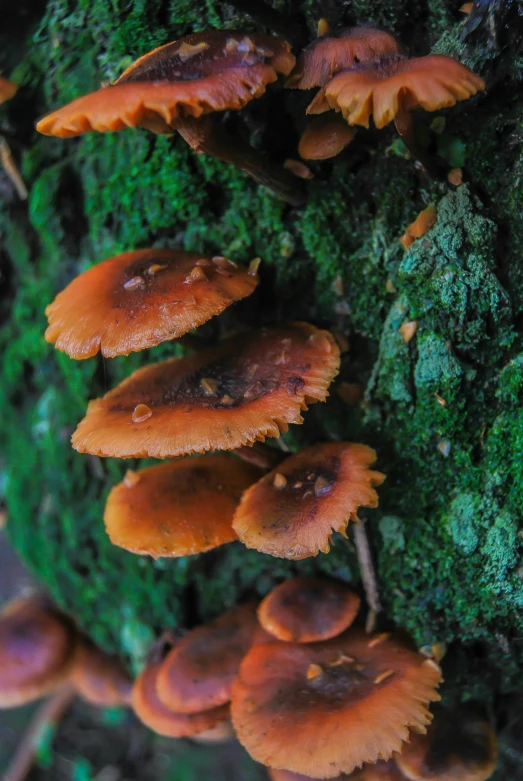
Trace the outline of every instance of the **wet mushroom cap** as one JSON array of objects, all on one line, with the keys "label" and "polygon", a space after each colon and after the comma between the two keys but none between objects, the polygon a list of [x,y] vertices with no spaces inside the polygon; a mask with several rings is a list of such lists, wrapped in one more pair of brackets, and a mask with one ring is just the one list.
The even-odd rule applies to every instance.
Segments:
[{"label": "wet mushroom cap", "polygon": [[88,641],[84,639],[79,643],[71,673],[71,681],[75,689],[82,698],[91,704],[101,707],[112,707],[130,704],[133,684],[132,680],[117,657],[106,653]]},{"label": "wet mushroom cap", "polygon": [[66,619],[37,596],[18,600],[7,605],[0,615],[0,708],[16,707],[48,694],[60,685],[69,675],[76,648],[76,632]]},{"label": "wet mushroom cap", "polygon": [[378,507],[378,496],[375,490],[385,479],[384,474],[369,469],[376,459],[376,453],[366,445],[340,442],[317,444],[292,455],[245,492],[234,516],[233,526],[240,540],[247,546],[280,558],[301,559],[329,552],[332,535],[335,531],[344,534],[349,521],[358,521],[357,512],[359,507]]},{"label": "wet mushroom cap", "polygon": [[190,714],[184,713],[177,713],[164,706],[158,697],[157,678],[162,662],[156,661],[148,664],[137,678],[133,687],[132,698],[133,709],[139,720],[156,733],[168,737],[178,738],[196,735],[212,729],[229,718],[229,706],[225,705],[199,713]]},{"label": "wet mushroom cap", "polygon": [[102,132],[120,130],[127,127],[143,126],[157,133],[170,133],[177,118],[188,116],[197,117],[214,111],[237,110],[264,93],[267,85],[277,80],[278,73],[288,74],[296,61],[286,41],[269,36],[230,30],[213,30],[208,32],[195,33],[156,49],[137,60],[113,85],[84,96],[38,121],[37,128],[40,133],[66,138],[94,130]]},{"label": "wet mushroom cap", "polygon": [[280,640],[289,642],[308,643],[330,639],[340,634],[352,624],[358,612],[361,599],[343,584],[323,579],[297,577],[290,579],[274,588],[258,607],[258,620],[265,630]]},{"label": "wet mushroom cap", "polygon": [[433,660],[428,660],[398,640],[386,635],[373,636],[350,628],[346,633],[335,639],[315,644],[291,644],[278,641],[252,648],[243,661],[233,689],[231,704],[232,721],[239,740],[253,758],[266,765],[320,778],[332,778],[342,773],[349,773],[362,764],[388,758],[408,739],[410,729],[423,731],[432,718],[427,706],[432,701],[440,699],[436,690],[441,678],[441,671]]},{"label": "wet mushroom cap", "polygon": [[123,481],[111,490],[106,505],[104,519],[107,532],[113,544],[140,555],[150,555],[155,558],[187,556],[207,551],[238,538],[232,527],[233,514],[244,490],[260,476],[261,470],[237,459],[223,455],[208,455],[159,465],[136,472],[128,472]]},{"label": "wet mushroom cap", "polygon": [[307,124],[299,142],[298,151],[301,157],[308,160],[322,160],[329,159],[338,155],[348,146],[356,134],[356,130],[349,127],[343,119],[332,111],[311,119]]},{"label": "wet mushroom cap", "polygon": [[370,27],[349,27],[334,33],[323,35],[307,46],[299,56],[295,68],[285,83],[289,88],[307,89],[324,85],[339,71],[386,56],[400,54],[404,51],[402,45],[388,32]]},{"label": "wet mushroom cap", "polygon": [[176,711],[187,713],[195,713],[227,703],[242,660],[254,642],[260,642],[259,628],[256,617],[256,606],[252,603],[246,603],[228,611],[209,624],[200,626],[190,631],[169,653],[163,663],[158,675],[158,694],[163,704]]},{"label": "wet mushroom cap", "polygon": [[110,457],[173,457],[211,450],[231,450],[287,431],[289,423],[302,423],[301,411],[312,401],[324,401],[328,394],[327,390],[339,367],[339,348],[330,334],[305,323],[296,323],[285,326],[258,330],[227,339],[218,346],[204,350],[195,355],[176,358],[140,369],[101,399],[90,402],[86,415],[71,439],[77,451]]},{"label": "wet mushroom cap", "polygon": [[164,341],[179,337],[202,324],[234,303],[252,293],[258,282],[258,275],[223,257],[212,258],[189,252],[154,248],[125,253],[102,262],[82,273],[69,284],[46,309],[49,325],[45,334],[46,340],[75,359],[89,358],[100,350],[105,357],[123,355],[155,346]]},{"label": "wet mushroom cap", "polygon": [[462,706],[452,711],[441,706],[435,706],[433,710],[434,720],[424,735],[413,734],[409,741],[395,757],[396,762],[403,776],[410,781],[486,781],[493,773],[496,766],[498,753],[496,736],[489,722],[471,707]]},{"label": "wet mushroom cap", "polygon": [[376,127],[380,129],[395,119],[400,111],[409,111],[419,106],[429,112],[453,106],[459,101],[467,99],[486,87],[482,79],[456,60],[442,55],[430,55],[425,57],[408,59],[403,57],[384,58],[376,62],[340,72],[319,92],[307,109],[308,114],[319,114],[332,109],[341,111],[348,124],[368,127],[371,115]]},{"label": "wet mushroom cap", "polygon": [[13,97],[16,93],[18,89],[18,85],[8,79],[0,76],[0,105]]}]

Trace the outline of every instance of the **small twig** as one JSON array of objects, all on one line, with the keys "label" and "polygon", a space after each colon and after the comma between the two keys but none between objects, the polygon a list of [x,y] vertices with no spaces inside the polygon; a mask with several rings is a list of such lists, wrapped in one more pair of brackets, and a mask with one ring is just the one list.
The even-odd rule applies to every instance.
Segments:
[{"label": "small twig", "polygon": [[369,608],[366,625],[366,631],[369,633],[373,631],[375,627],[377,615],[382,609],[380,601],[376,575],[372,559],[372,555],[365,527],[366,522],[364,519],[353,525],[354,540],[356,548],[360,570],[367,601]]},{"label": "small twig", "polygon": [[0,162],[6,174],[12,183],[21,199],[26,200],[28,196],[27,190],[13,158],[9,146],[4,138],[0,136]]},{"label": "small twig", "polygon": [[308,38],[308,31],[304,23],[295,19],[285,15],[262,0],[227,0],[228,4],[233,6],[237,10],[248,15],[255,21],[261,25],[285,37],[291,42],[301,46],[307,42]]},{"label": "small twig", "polygon": [[49,698],[45,700],[35,713],[18,747],[4,776],[2,781],[24,781],[32,767],[38,750],[38,746],[42,736],[49,727],[57,725],[74,698],[76,693],[71,684],[66,683]]}]

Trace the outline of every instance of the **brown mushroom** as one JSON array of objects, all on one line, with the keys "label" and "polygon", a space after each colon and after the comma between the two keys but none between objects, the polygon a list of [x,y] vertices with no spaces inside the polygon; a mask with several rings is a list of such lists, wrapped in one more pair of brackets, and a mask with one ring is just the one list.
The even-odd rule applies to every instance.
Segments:
[{"label": "brown mushroom", "polygon": [[406,251],[414,243],[416,239],[420,238],[434,226],[437,220],[437,210],[431,203],[427,208],[420,212],[414,221],[406,229],[404,234],[400,237],[399,242]]},{"label": "brown mushroom", "polygon": [[232,687],[238,673],[241,661],[254,642],[259,642],[259,628],[256,616],[256,604],[247,603],[229,610],[209,624],[200,626],[187,633],[172,649],[159,670],[157,680],[158,694],[164,705],[175,711],[192,714],[229,703]]},{"label": "brown mushroom", "polygon": [[71,680],[76,691],[86,702],[99,707],[112,707],[130,704],[133,682],[118,657],[108,654],[97,647],[84,637],[80,642],[76,652],[73,666],[71,672]]},{"label": "brown mushroom", "polygon": [[302,423],[301,413],[309,402],[326,400],[328,388],[339,367],[339,350],[332,336],[306,323],[295,323],[287,326],[263,329],[230,338],[217,347],[204,350],[195,355],[176,358],[140,369],[104,397],[90,403],[85,417],[72,437],[73,446],[81,452],[114,457],[173,457],[217,449],[230,450],[285,432],[289,423]]},{"label": "brown mushroom", "polygon": [[498,753],[496,736],[488,720],[471,706],[462,705],[454,711],[436,704],[433,708],[434,720],[427,730],[426,734],[413,734],[409,741],[395,757],[396,762],[403,776],[410,781],[486,781],[493,773],[496,766]]},{"label": "brown mushroom", "polygon": [[312,644],[291,644],[278,641],[252,648],[242,662],[232,693],[231,716],[239,740],[254,759],[268,766],[320,778],[332,778],[352,771],[363,763],[389,758],[409,738],[409,729],[423,732],[432,719],[427,704],[440,698],[436,690],[441,678],[441,671],[434,661],[423,657],[403,642],[387,635],[370,635],[350,628],[346,633],[333,640]]},{"label": "brown mushroom", "polygon": [[467,99],[486,87],[482,79],[456,60],[442,55],[434,55],[409,59],[399,55],[394,57],[384,57],[377,61],[359,65],[350,70],[342,70],[321,89],[307,109],[308,114],[320,114],[332,109],[341,112],[349,125],[360,125],[368,128],[371,115],[378,130],[393,121],[399,134],[410,151],[430,170],[434,171],[434,162],[419,145],[416,138],[410,111],[419,106],[427,111],[434,111],[453,106],[459,101]]},{"label": "brown mushroom", "polygon": [[286,82],[286,88],[310,89],[318,86],[322,87],[340,71],[351,68],[361,63],[371,62],[381,57],[400,54],[405,50],[394,36],[385,31],[370,27],[361,26],[347,28],[321,35],[304,49],[298,58],[296,65]]},{"label": "brown mushroom", "polygon": [[107,532],[113,544],[135,553],[155,558],[187,556],[207,551],[236,539],[236,534],[232,528],[232,518],[243,491],[260,476],[260,469],[225,455],[208,455],[189,459],[166,463],[136,472],[129,471],[123,481],[112,489],[107,500],[104,518]]},{"label": "brown mushroom", "polygon": [[307,448],[288,458],[245,492],[234,516],[233,526],[240,540],[247,546],[280,558],[301,559],[329,551],[333,531],[344,534],[349,521],[358,521],[357,513],[358,507],[377,507],[378,498],[375,488],[383,482],[386,476],[369,468],[376,459],[376,453],[365,445],[339,442],[320,444]]},{"label": "brown mushroom", "polygon": [[257,267],[246,269],[221,256],[213,258],[178,250],[154,248],[124,253],[96,265],[76,277],[46,309],[49,325],[45,334],[46,340],[76,359],[84,359],[94,355],[100,350],[105,357],[113,357],[155,346],[164,341],[180,337],[220,313],[233,303],[252,293],[258,282]]},{"label": "brown mushroom", "polygon": [[[375,764],[367,764],[360,770],[356,770],[352,773],[348,774],[343,774],[336,777],[335,781],[406,781],[392,760],[388,762],[381,761]],[[271,781],[317,781],[309,776],[305,776],[301,774],[296,774],[286,770],[279,770],[268,768]]]},{"label": "brown mushroom", "polygon": [[354,622],[360,606],[360,598],[343,584],[325,579],[307,578],[296,577],[288,580],[273,589],[261,603],[258,609],[258,620],[265,631],[282,641],[304,643],[316,642],[333,638],[345,631]]},{"label": "brown mushroom", "polygon": [[298,151],[301,157],[308,160],[322,160],[329,159],[338,155],[350,144],[357,131],[349,126],[341,117],[331,112],[311,119],[307,124],[299,142]]},{"label": "brown mushroom", "polygon": [[0,615],[0,708],[8,708],[18,706],[47,695],[63,683],[69,675],[73,661],[76,648],[76,633],[67,619],[50,605],[43,597],[36,596],[9,602]]},{"label": "brown mushroom", "polygon": [[13,97],[16,93],[18,89],[18,85],[8,79],[0,76],[0,105]]}]

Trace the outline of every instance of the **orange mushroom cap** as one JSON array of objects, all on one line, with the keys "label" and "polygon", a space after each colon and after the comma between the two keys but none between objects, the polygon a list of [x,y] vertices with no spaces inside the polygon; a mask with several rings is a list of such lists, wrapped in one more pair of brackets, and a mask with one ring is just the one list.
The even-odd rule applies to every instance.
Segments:
[{"label": "orange mushroom cap", "polygon": [[320,552],[328,553],[333,532],[337,531],[344,534],[349,520],[356,521],[358,507],[377,507],[379,498],[374,487],[381,485],[385,478],[383,474],[369,469],[376,459],[375,451],[365,445],[339,442],[317,444],[289,457],[245,492],[234,516],[233,526],[240,540],[247,546],[280,558],[301,559],[316,555]]},{"label": "orange mushroom cap", "polygon": [[435,705],[433,722],[425,734],[411,736],[410,740],[395,757],[396,762],[404,777],[410,781],[486,781],[495,770],[498,752],[496,736],[489,722],[471,707],[463,706],[454,711]]},{"label": "orange mushroom cap", "polygon": [[0,76],[0,105],[13,97],[16,93],[18,89],[18,85],[8,79]]},{"label": "orange mushroom cap", "polygon": [[258,282],[256,270],[250,271],[223,257],[210,258],[198,254],[176,250],[154,248],[125,253],[105,261],[87,270],[74,279],[46,309],[49,325],[45,334],[46,340],[75,359],[89,358],[100,350],[105,357],[113,357],[155,346],[162,342],[179,337],[202,324],[234,303],[252,293]]},{"label": "orange mushroom cap", "polygon": [[348,773],[361,764],[389,758],[409,736],[409,729],[423,731],[432,718],[426,705],[440,698],[436,690],[441,678],[441,672],[435,661],[426,659],[398,640],[384,635],[371,636],[361,631],[351,629],[336,639],[310,645],[276,642],[252,648],[243,661],[232,692],[231,715],[238,738],[254,759],[267,765],[321,778],[331,778],[343,773]]},{"label": "orange mushroom cap", "polygon": [[330,112],[321,116],[315,117],[308,122],[300,139],[298,150],[301,157],[308,160],[322,160],[329,159],[338,155],[348,146],[356,134],[356,130],[349,127],[343,119],[337,115]]},{"label": "orange mushroom cap", "polygon": [[78,646],[71,674],[71,680],[75,689],[84,700],[99,707],[110,707],[130,704],[133,681],[117,657],[106,653],[84,638]]},{"label": "orange mushroom cap", "polygon": [[406,229],[404,234],[400,237],[399,241],[404,249],[406,250],[413,244],[416,239],[420,238],[434,226],[437,220],[437,211],[434,205],[429,205],[427,208],[420,212],[414,221]]},{"label": "orange mushroom cap", "polygon": [[59,686],[69,675],[76,647],[76,634],[73,628],[65,618],[51,607],[41,598],[37,596],[29,598],[17,600],[7,605],[0,615],[0,708],[16,707],[46,695]]},{"label": "orange mushroom cap", "polygon": [[154,558],[187,556],[207,551],[236,539],[236,534],[232,528],[232,518],[243,491],[260,476],[261,470],[246,463],[224,455],[209,455],[154,466],[138,472],[128,472],[124,480],[112,489],[107,500],[104,518],[107,532],[113,544],[135,553],[150,555]]},{"label": "orange mushroom cap", "polygon": [[288,74],[296,61],[286,41],[270,36],[231,30],[213,30],[193,34],[154,50],[139,59],[111,86],[86,95],[41,119],[37,125],[37,130],[46,135],[70,137],[93,130],[103,132],[120,130],[126,127],[144,126],[156,133],[170,133],[176,119],[185,116],[197,117],[214,111],[237,110],[264,93],[267,84],[276,81],[278,73]]},{"label": "orange mushroom cap", "polygon": [[362,26],[345,28],[335,33],[323,35],[307,46],[299,56],[295,68],[285,83],[289,88],[307,89],[324,85],[339,71],[386,56],[400,54],[405,50],[392,34],[375,28]]},{"label": "orange mushroom cap", "polygon": [[261,603],[258,609],[258,620],[265,630],[280,640],[289,642],[308,643],[330,639],[340,634],[351,625],[356,617],[361,601],[359,597],[342,584],[324,579],[298,577],[288,580],[273,589]]},{"label": "orange mushroom cap", "polygon": [[331,335],[304,322],[286,326],[263,329],[227,339],[217,347],[204,350],[196,355],[173,359],[140,369],[104,397],[91,402],[72,439],[73,445],[78,451],[110,457],[173,457],[216,449],[231,450],[286,431],[289,423],[302,423],[301,413],[309,402],[325,400],[328,388],[339,367],[339,349]]},{"label": "orange mushroom cap", "polygon": [[[370,765],[365,765],[361,770],[357,770],[349,774],[342,774],[336,777],[336,781],[405,781],[403,777],[392,760],[388,762],[383,761]],[[317,781],[309,776],[305,776],[301,774],[296,774],[286,770],[278,770],[270,768],[268,770],[271,781]]]},{"label": "orange mushroom cap", "polygon": [[158,672],[161,666],[161,661],[149,662],[135,681],[132,694],[132,703],[133,709],[138,719],[153,731],[161,735],[174,738],[189,737],[208,731],[229,718],[229,706],[225,705],[199,713],[177,713],[164,706],[158,697],[157,682]]},{"label": "orange mushroom cap", "polygon": [[231,690],[242,660],[254,642],[263,642],[257,622],[255,604],[247,602],[228,611],[209,624],[200,626],[192,630],[170,651],[158,673],[158,695],[165,706],[184,713],[195,713],[222,705],[230,700]]},{"label": "orange mushroom cap", "polygon": [[419,58],[390,57],[338,73],[316,96],[307,109],[308,114],[319,114],[332,109],[341,111],[348,124],[367,127],[372,114],[376,128],[382,128],[396,118],[400,111],[409,111],[419,106],[428,111],[435,111],[455,105],[459,101],[469,98],[485,88],[484,81],[458,61],[442,55],[431,55]]}]

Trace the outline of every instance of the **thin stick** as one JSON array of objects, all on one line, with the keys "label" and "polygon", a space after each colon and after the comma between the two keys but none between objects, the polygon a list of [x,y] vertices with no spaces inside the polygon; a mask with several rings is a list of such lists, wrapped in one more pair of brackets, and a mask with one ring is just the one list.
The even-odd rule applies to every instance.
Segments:
[{"label": "thin stick", "polygon": [[366,522],[364,519],[353,525],[354,540],[356,548],[360,570],[367,601],[369,608],[366,625],[366,630],[369,634],[374,630],[376,622],[377,615],[382,609],[380,601],[376,575],[372,559],[372,555],[365,527]]},{"label": "thin stick", "polygon": [[66,683],[49,698],[45,700],[34,714],[3,778],[4,781],[24,781],[33,766],[37,752],[39,742],[43,734],[49,727],[56,726],[74,698],[76,693],[71,684]]},{"label": "thin stick", "polygon": [[11,151],[5,139],[0,136],[0,162],[6,174],[12,183],[21,199],[26,200],[28,196],[27,190],[13,158]]},{"label": "thin stick", "polygon": [[227,3],[235,8],[242,13],[249,15],[253,20],[275,32],[285,37],[292,42],[297,44],[302,45],[308,40],[308,32],[304,23],[283,14],[262,0],[227,0]]}]

